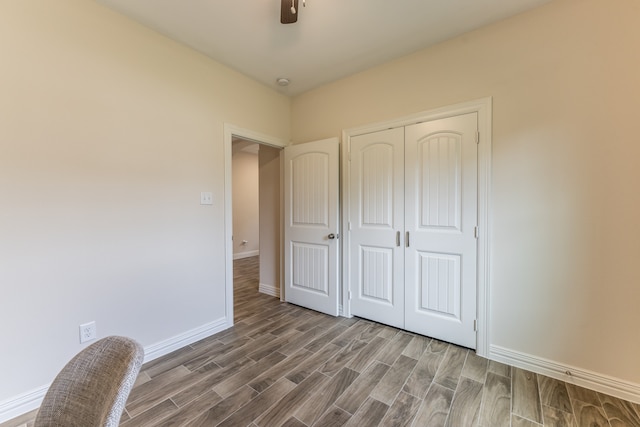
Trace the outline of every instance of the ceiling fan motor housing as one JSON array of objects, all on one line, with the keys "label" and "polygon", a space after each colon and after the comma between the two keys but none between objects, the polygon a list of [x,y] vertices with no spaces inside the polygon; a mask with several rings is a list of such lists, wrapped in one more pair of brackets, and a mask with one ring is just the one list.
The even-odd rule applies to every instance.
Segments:
[{"label": "ceiling fan motor housing", "polygon": [[281,18],[280,22],[283,24],[288,24],[297,22],[298,12],[299,11],[298,6],[298,0],[281,0]]}]

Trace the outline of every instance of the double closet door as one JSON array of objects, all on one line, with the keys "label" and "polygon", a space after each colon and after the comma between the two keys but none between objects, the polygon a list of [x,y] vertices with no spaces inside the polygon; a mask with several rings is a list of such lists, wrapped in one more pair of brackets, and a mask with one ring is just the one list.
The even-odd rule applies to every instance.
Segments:
[{"label": "double closet door", "polygon": [[476,348],[477,226],[478,187],[477,183],[478,133],[477,112],[351,137],[350,142],[349,188],[349,219],[350,305],[352,315],[365,318],[471,348]]}]

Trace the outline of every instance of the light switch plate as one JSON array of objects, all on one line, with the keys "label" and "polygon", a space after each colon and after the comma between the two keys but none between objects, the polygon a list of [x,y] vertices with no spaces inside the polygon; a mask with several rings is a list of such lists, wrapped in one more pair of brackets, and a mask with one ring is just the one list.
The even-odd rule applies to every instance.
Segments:
[{"label": "light switch plate", "polygon": [[213,203],[212,193],[210,192],[201,192],[201,196],[200,203],[202,205],[212,205]]}]

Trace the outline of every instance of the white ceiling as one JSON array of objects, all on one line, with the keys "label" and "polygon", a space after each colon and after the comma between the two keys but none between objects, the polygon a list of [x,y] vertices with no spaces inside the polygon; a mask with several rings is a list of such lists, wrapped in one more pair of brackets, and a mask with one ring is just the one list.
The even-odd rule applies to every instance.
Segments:
[{"label": "white ceiling", "polygon": [[[175,40],[179,41],[252,78],[292,96],[461,34],[538,6],[551,0],[306,0],[306,8],[300,0],[297,24],[280,25],[280,0],[96,0]],[[275,80],[280,77],[288,78],[291,82],[287,88],[278,87]]]}]

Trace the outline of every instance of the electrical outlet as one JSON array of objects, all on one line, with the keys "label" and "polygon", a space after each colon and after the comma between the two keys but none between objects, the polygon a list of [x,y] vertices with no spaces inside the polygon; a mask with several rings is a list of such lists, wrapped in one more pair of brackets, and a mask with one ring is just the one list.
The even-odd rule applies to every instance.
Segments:
[{"label": "electrical outlet", "polygon": [[212,192],[201,192],[201,197],[200,204],[203,205],[212,205],[213,203],[213,199]]},{"label": "electrical outlet", "polygon": [[93,321],[88,323],[82,324],[79,327],[80,339],[80,343],[84,343],[96,339],[96,325],[95,321]]}]

